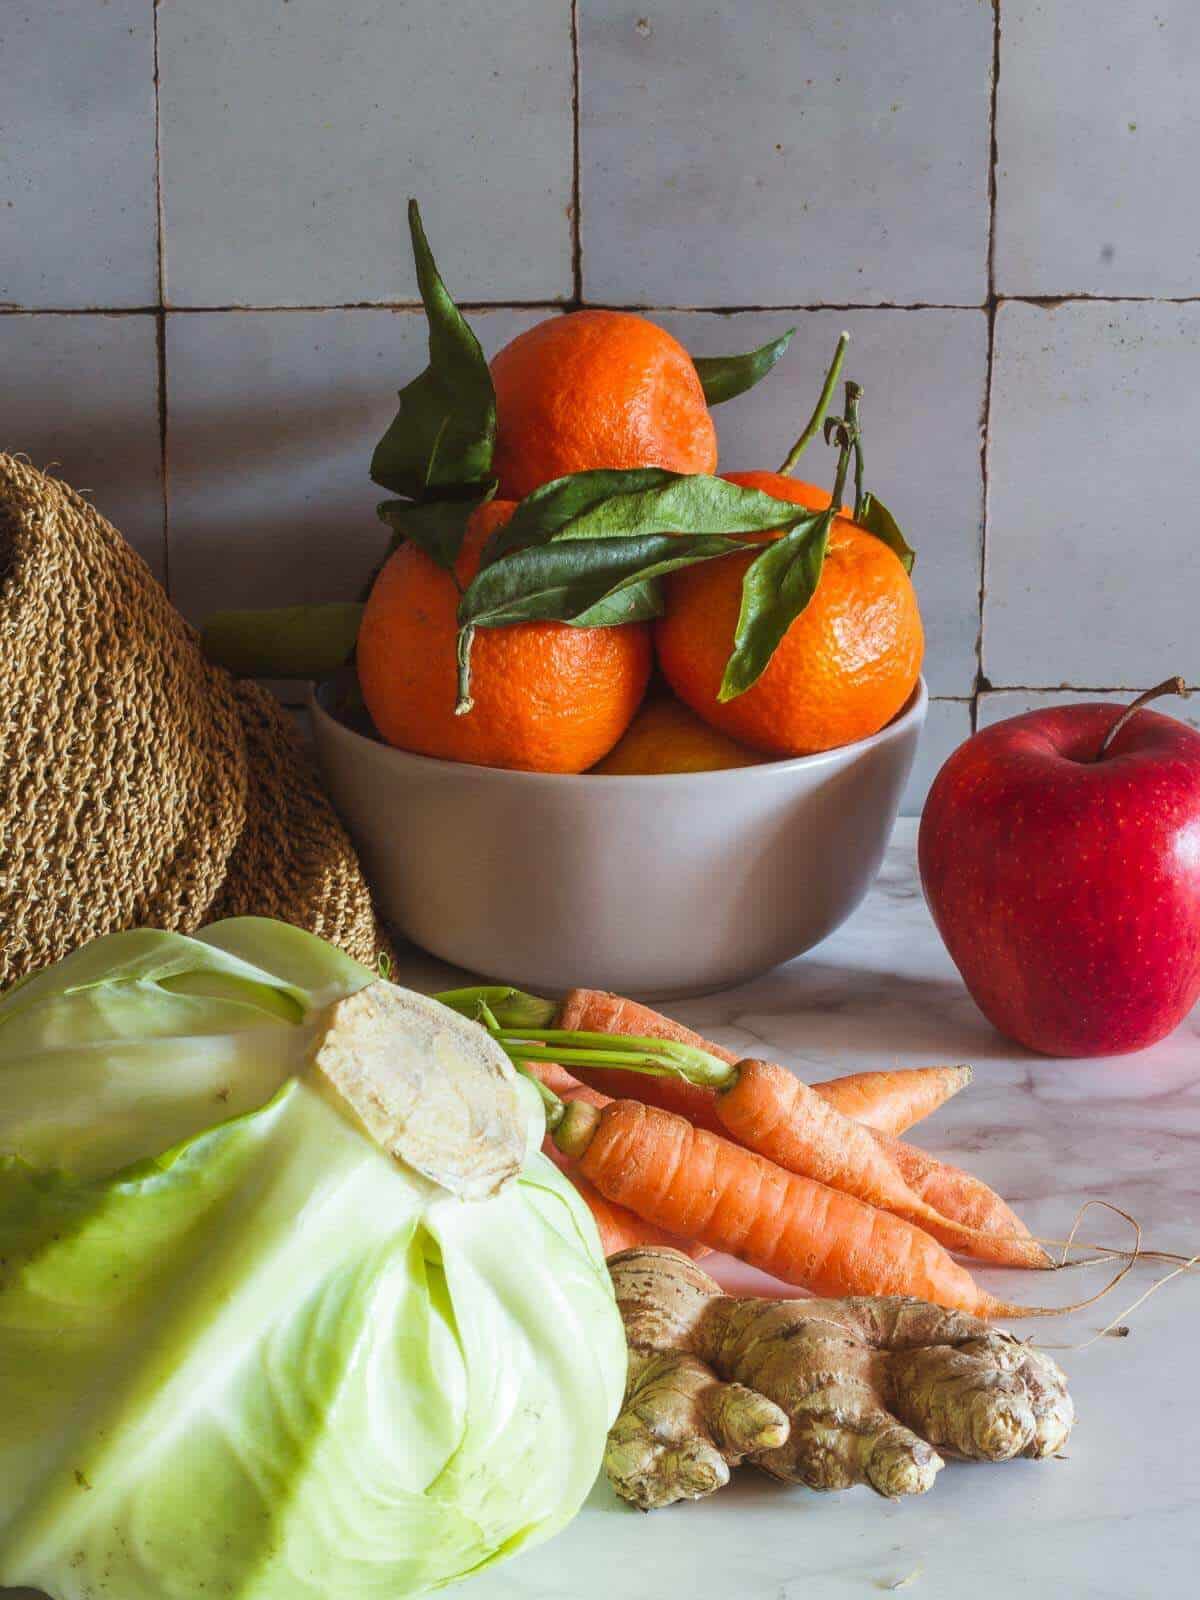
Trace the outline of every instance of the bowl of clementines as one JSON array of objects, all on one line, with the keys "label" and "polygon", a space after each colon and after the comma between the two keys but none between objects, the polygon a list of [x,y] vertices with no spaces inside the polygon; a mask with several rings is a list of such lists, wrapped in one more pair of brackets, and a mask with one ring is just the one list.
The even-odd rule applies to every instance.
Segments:
[{"label": "bowl of clementines", "polygon": [[[326,784],[359,850],[385,916],[418,944],[455,965],[545,991],[585,982],[643,995],[695,992],[733,984],[813,947],[849,915],[872,882],[890,834],[925,715],[922,624],[910,574],[914,556],[893,516],[864,482],[859,388],[847,381],[841,415],[831,415],[848,338],[842,335],[807,424],[779,470],[720,474],[713,409],[764,379],[786,350],[791,332],[745,355],[695,358],[648,317],[591,309],[547,317],[488,361],[437,271],[414,206],[409,210],[417,272],[430,329],[429,366],[400,392],[399,412],[373,453],[370,476],[391,495],[378,509],[392,536],[364,602],[215,618],[204,636],[211,655],[237,670],[318,678],[311,700],[315,742]],[[802,452],[820,438],[832,449],[828,490],[795,475]]]}]

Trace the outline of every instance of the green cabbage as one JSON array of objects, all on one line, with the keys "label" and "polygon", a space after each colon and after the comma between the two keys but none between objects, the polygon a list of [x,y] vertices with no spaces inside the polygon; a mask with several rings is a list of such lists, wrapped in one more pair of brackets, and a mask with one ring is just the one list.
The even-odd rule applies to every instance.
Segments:
[{"label": "green cabbage", "polygon": [[62,1600],[195,1600],[209,1593],[258,1600],[403,1596],[448,1582],[552,1534],[570,1519],[591,1487],[624,1383],[625,1343],[593,1222],[573,1190],[540,1152],[541,1104],[523,1083],[529,1149],[520,1175],[487,1201],[465,1202],[384,1154],[305,1071],[321,1009],[371,983],[375,976],[316,939],[270,921],[239,918],[191,938],[149,931],[110,936],[19,985],[0,1000],[0,1585],[36,1585]]}]

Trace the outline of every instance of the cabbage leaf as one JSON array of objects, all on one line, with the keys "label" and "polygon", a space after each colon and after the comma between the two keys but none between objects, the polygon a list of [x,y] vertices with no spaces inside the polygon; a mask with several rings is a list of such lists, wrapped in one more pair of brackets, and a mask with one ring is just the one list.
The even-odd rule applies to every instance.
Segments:
[{"label": "cabbage leaf", "polygon": [[449,1582],[558,1530],[590,1491],[625,1380],[624,1337],[591,1215],[539,1148],[543,1117],[535,1092],[522,1083],[529,1149],[518,1178],[486,1202],[465,1202],[385,1154],[303,1072],[317,1012],[375,977],[312,937],[259,919],[239,919],[192,939],[157,932],[114,935],[24,982],[0,1000],[0,1585],[35,1585],[61,1600],[192,1600],[209,1592],[249,1600],[399,1597]]}]

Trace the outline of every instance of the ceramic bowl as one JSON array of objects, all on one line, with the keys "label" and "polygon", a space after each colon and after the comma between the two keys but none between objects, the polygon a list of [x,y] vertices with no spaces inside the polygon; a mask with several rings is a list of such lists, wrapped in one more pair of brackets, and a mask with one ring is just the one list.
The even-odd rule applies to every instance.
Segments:
[{"label": "ceramic bowl", "polygon": [[645,776],[555,775],[479,767],[430,759],[391,748],[338,712],[337,685],[319,686],[310,700],[316,747],[328,789],[353,838],[386,918],[424,950],[474,973],[549,995],[579,984],[645,997],[701,993],[736,984],[810,949],[837,928],[861,902],[877,872],[893,825],[926,714],[927,694],[923,680],[897,718],[873,737],[829,752],[733,770]]}]

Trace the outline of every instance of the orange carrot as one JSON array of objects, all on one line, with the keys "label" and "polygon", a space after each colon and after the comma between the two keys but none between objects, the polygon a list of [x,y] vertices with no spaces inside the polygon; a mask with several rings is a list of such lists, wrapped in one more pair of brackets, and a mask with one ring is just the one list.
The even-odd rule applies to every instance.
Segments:
[{"label": "orange carrot", "polygon": [[915,1295],[945,1307],[983,1316],[1023,1314],[989,1294],[929,1235],[898,1218],[812,1180],[785,1171],[763,1157],[668,1112],[633,1101],[615,1101],[602,1109],[580,1105],[568,1107],[554,1138],[602,1194],[656,1226],[728,1252],[790,1284],[830,1295],[881,1294]]},{"label": "orange carrot", "polygon": [[960,1065],[856,1073],[812,1085],[813,1090],[831,1106],[864,1126],[894,1135],[900,1134],[932,1113],[972,1080],[972,1068]]},{"label": "orange carrot", "polygon": [[[543,1151],[570,1180],[589,1208],[597,1225],[605,1256],[613,1255],[621,1250],[643,1245],[669,1245],[698,1260],[711,1253],[707,1246],[676,1237],[646,1222],[633,1212],[608,1200],[574,1168],[548,1134],[543,1142]],[[578,1102],[599,1108],[611,1103],[608,1097],[578,1081],[563,1066],[550,1061],[525,1063],[527,1070],[566,1103]]]},{"label": "orange carrot", "polygon": [[887,1155],[876,1143],[870,1130],[844,1116],[782,1066],[752,1059],[739,1062],[732,1086],[716,1094],[715,1108],[727,1134],[742,1145],[795,1174],[823,1183],[920,1227],[946,1247],[1004,1265],[1027,1267],[1050,1267],[1050,1258],[1027,1236],[1002,1240],[946,1218],[911,1189]]},{"label": "orange carrot", "polygon": [[999,1195],[974,1175],[936,1159],[921,1149],[876,1131],[873,1136],[878,1146],[892,1161],[913,1192],[944,1216],[965,1226],[988,1234],[1029,1236],[1028,1228]]},{"label": "orange carrot", "polygon": [[583,1176],[568,1171],[568,1177],[588,1207],[597,1226],[604,1255],[608,1257],[626,1249],[648,1245],[659,1245],[687,1249],[687,1245],[674,1236],[646,1221],[625,1207],[610,1201]]},{"label": "orange carrot", "polygon": [[[812,1085],[812,1089],[846,1116],[887,1133],[898,1134],[933,1111],[971,1079],[971,1068],[958,1066],[909,1069],[854,1074]],[[608,992],[574,988],[562,1001],[555,1026],[567,1030],[661,1038],[697,1047],[732,1065],[739,1056],[649,1007]],[[587,1080],[611,1096],[633,1098],[685,1115],[697,1125],[719,1133],[726,1131],[714,1113],[711,1090],[670,1079],[654,1079],[613,1069],[588,1068]]]},{"label": "orange carrot", "polygon": [[[1013,1240],[1028,1237],[1029,1230],[993,1190],[971,1175],[933,1159],[915,1147],[875,1130],[873,1140],[889,1157],[912,1192],[949,1222],[999,1238],[1003,1249]],[[601,991],[578,989],[569,992],[559,1012],[558,1025],[581,1031],[634,1033],[638,1036],[662,1038],[698,1047],[733,1065],[739,1058],[733,1053],[646,1006]],[[588,1069],[588,1081],[616,1095],[680,1112],[699,1127],[722,1135],[728,1130],[717,1115],[715,1090],[615,1069]],[[823,1099],[830,1099],[832,1081],[810,1086]],[[979,1242],[973,1254],[987,1248]]]},{"label": "orange carrot", "polygon": [[[554,1026],[566,1030],[663,1039],[698,1046],[732,1065],[738,1057],[714,1045],[686,1027],[641,1004],[612,993],[588,989],[572,989],[563,1000]],[[718,1134],[723,1130],[713,1107],[713,1091],[671,1077],[658,1078],[611,1068],[588,1068],[585,1073],[588,1082],[611,1097],[636,1099],[685,1116],[696,1125]]]}]

